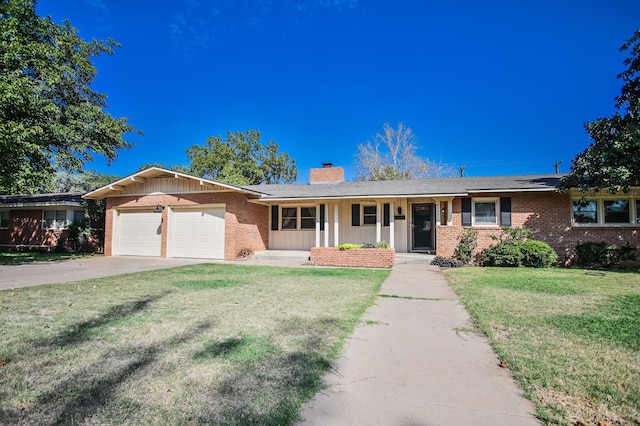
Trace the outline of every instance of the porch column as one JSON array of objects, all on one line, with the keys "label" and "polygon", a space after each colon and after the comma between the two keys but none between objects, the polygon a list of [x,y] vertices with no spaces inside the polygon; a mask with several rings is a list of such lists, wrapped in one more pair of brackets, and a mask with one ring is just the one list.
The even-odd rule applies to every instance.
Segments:
[{"label": "porch column", "polygon": [[329,247],[329,207],[328,203],[325,203],[324,206],[324,247]]},{"label": "porch column", "polygon": [[391,248],[395,248],[394,245],[395,228],[394,219],[394,205],[392,201],[390,201],[389,204],[389,247]]},{"label": "porch column", "polygon": [[334,246],[338,246],[340,244],[339,235],[339,204],[337,201],[334,205]]},{"label": "porch column", "polygon": [[315,247],[320,247],[320,207],[317,203],[315,211],[316,213],[315,228]]},{"label": "porch column", "polygon": [[383,206],[379,203],[377,204],[376,213],[376,243],[381,241],[381,206]]},{"label": "porch column", "polygon": [[453,205],[453,200],[449,200],[451,201],[447,201],[447,225],[452,225],[452,221]]},{"label": "porch column", "polygon": [[435,224],[437,225],[441,225],[442,218],[441,215],[441,204],[440,202],[436,202],[435,205],[435,209],[436,217]]}]

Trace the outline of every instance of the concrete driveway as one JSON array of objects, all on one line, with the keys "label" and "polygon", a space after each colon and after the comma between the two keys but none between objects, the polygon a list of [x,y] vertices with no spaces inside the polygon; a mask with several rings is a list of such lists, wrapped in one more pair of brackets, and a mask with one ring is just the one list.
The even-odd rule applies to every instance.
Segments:
[{"label": "concrete driveway", "polygon": [[158,258],[148,257],[120,256],[106,257],[102,256],[95,256],[80,259],[50,262],[40,262],[16,265],[0,265],[0,290],[15,288],[84,280],[135,272],[168,268],[191,264],[204,263],[213,261],[198,259]]}]

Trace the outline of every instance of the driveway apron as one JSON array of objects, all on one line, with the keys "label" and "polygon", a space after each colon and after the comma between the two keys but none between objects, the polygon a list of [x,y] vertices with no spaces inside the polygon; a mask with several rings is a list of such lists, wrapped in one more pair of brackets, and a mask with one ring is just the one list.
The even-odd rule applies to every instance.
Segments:
[{"label": "driveway apron", "polygon": [[325,377],[326,389],[306,405],[303,414],[302,425],[538,425],[533,404],[524,398],[507,370],[501,368],[497,357],[485,338],[476,331],[467,313],[444,278],[443,274],[434,267],[422,264],[397,264],[383,285],[380,294],[394,297],[379,297],[377,303],[366,312],[362,324],[349,339],[342,355],[333,371]]}]

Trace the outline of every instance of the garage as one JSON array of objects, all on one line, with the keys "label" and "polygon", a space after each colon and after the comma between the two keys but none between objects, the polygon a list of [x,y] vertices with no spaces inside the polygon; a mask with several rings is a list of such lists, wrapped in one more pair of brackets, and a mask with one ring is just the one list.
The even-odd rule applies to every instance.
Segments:
[{"label": "garage", "polygon": [[117,237],[116,241],[115,254],[120,255],[153,256],[161,256],[162,214],[156,213],[152,210],[137,210],[135,211],[119,211],[117,221]]},{"label": "garage", "polygon": [[171,228],[170,251],[170,257],[181,257],[215,259],[224,259],[225,239],[225,207],[215,207],[214,208],[184,209],[175,209],[170,217],[169,223]]}]

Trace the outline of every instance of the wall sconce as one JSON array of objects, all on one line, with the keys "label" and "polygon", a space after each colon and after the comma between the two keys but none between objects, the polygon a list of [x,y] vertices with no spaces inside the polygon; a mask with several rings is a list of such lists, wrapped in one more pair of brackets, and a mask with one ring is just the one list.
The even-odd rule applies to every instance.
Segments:
[{"label": "wall sconce", "polygon": [[162,211],[163,211],[165,207],[161,205],[157,205],[153,212],[156,213],[162,213]]},{"label": "wall sconce", "polygon": [[397,209],[398,211],[398,215],[402,215],[402,207],[398,207]]}]

